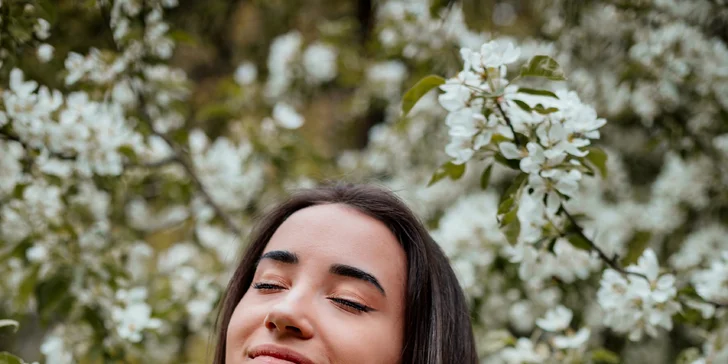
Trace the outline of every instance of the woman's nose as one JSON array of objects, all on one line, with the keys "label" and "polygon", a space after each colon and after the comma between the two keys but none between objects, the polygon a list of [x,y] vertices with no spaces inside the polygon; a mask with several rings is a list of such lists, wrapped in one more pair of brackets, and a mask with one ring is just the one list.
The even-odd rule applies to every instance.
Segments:
[{"label": "woman's nose", "polygon": [[270,330],[275,332],[280,335],[284,335],[296,337],[302,339],[308,339],[313,337],[314,331],[312,326],[307,318],[305,305],[300,302],[295,302],[289,299],[280,302],[272,306],[265,318],[265,326]]}]

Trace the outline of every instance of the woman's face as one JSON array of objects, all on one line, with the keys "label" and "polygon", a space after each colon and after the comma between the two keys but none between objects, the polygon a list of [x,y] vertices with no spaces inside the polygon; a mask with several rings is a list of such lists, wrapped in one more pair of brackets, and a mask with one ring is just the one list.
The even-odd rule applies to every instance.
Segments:
[{"label": "woman's face", "polygon": [[336,363],[359,364],[393,364],[399,362],[403,345],[405,289],[407,279],[405,253],[396,238],[384,224],[350,207],[338,203],[310,207],[294,212],[275,232],[262,254],[252,284],[235,309],[228,327],[226,342],[226,363],[284,363],[315,364]]}]

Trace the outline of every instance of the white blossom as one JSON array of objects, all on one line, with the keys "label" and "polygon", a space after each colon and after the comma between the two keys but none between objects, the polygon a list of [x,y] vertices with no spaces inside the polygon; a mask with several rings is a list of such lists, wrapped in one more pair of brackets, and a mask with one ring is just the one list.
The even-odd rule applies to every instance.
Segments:
[{"label": "white blossom", "polygon": [[252,151],[252,147],[248,142],[244,141],[237,145],[228,139],[223,137],[218,138],[211,145],[205,134],[199,130],[193,130],[190,134],[189,143],[195,169],[199,175],[202,182],[209,192],[215,202],[224,208],[233,210],[243,208],[253,199],[263,186],[263,170],[253,161],[249,161]]},{"label": "white blossom", "polygon": [[13,141],[7,141],[0,139],[0,148],[3,152],[0,156],[0,200],[13,192],[17,184],[23,180],[23,167],[20,160],[25,156],[25,151],[20,143]]},{"label": "white blossom", "polygon": [[57,335],[51,334],[46,337],[40,347],[40,351],[46,358],[46,363],[51,364],[69,364],[74,362],[72,354],[65,346],[63,338]]},{"label": "white blossom", "polygon": [[286,129],[297,129],[301,127],[304,123],[304,119],[293,107],[288,104],[284,102],[279,102],[274,106],[273,113],[273,119],[282,127]]},{"label": "white blossom", "polygon": [[36,24],[33,29],[35,34],[38,39],[43,40],[47,39],[50,35],[50,31],[49,33],[51,27],[50,23],[46,20],[42,18],[38,18],[38,20]]},{"label": "white blossom", "polygon": [[247,61],[240,64],[236,69],[234,74],[234,78],[235,82],[241,86],[252,84],[257,78],[257,67],[251,62]]},{"label": "white blossom", "polygon": [[291,65],[299,54],[301,45],[303,40],[301,34],[295,30],[274,39],[270,47],[267,65],[269,76],[266,85],[266,95],[270,98],[275,98],[280,96],[287,90],[291,83],[294,76]]},{"label": "white blossom", "polygon": [[461,50],[467,69],[467,65],[471,66],[476,72],[482,73],[488,68],[494,68],[510,64],[517,61],[520,55],[520,49],[515,47],[512,42],[503,42],[491,41],[482,45],[479,52],[475,52],[466,48]]},{"label": "white blossom", "polygon": [[366,71],[367,80],[375,87],[375,89],[381,92],[381,96],[385,98],[396,98],[400,91],[401,85],[407,75],[407,68],[401,61],[387,61],[371,65]]},{"label": "white blossom", "polygon": [[143,331],[149,329],[157,329],[161,327],[161,320],[151,317],[151,307],[144,302],[133,302],[128,304],[123,308],[116,307],[112,312],[112,318],[117,324],[117,332],[120,337],[131,342],[141,342]]},{"label": "white blossom", "polygon": [[657,335],[659,328],[672,330],[672,315],[679,311],[681,306],[675,300],[677,293],[675,285],[675,277],[669,274],[659,275],[659,266],[655,253],[650,249],[646,249],[636,265],[631,265],[625,269],[629,272],[640,274],[645,277],[630,275],[624,277],[615,270],[608,269],[604,272],[597,295],[598,301],[605,312],[604,323],[617,332],[627,333],[630,340],[639,341],[645,333],[653,337]]},{"label": "white blossom", "polygon": [[508,364],[534,364],[543,362],[549,357],[547,349],[535,345],[532,341],[527,338],[519,338],[516,343],[515,347],[510,347],[503,349],[500,353],[500,357]]},{"label": "white blossom", "polygon": [[37,49],[37,56],[39,60],[43,63],[45,63],[51,60],[53,56],[54,51],[54,47],[49,44],[45,43],[40,45]]},{"label": "white blossom", "polygon": [[544,317],[536,320],[537,325],[544,330],[552,332],[557,332],[565,330],[569,325],[573,316],[572,311],[565,307],[560,305],[553,309],[548,311]]},{"label": "white blossom", "polygon": [[308,46],[303,53],[303,65],[308,77],[315,82],[327,82],[336,77],[337,71],[337,66],[336,62],[337,54],[336,50],[331,46],[320,42],[316,42]]},{"label": "white blossom", "polygon": [[560,335],[553,338],[553,343],[554,347],[561,349],[577,349],[583,347],[589,339],[591,331],[587,328],[581,328],[575,333],[571,335]]},{"label": "white blossom", "polygon": [[728,303],[728,250],[721,252],[721,257],[712,261],[709,268],[704,270],[699,270],[694,273],[691,280],[694,285],[697,292],[701,297],[711,302],[724,303]]}]

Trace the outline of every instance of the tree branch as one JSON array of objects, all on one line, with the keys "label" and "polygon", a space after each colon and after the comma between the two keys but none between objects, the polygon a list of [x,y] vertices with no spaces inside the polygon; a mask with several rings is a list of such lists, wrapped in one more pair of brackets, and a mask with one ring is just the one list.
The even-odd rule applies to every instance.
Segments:
[{"label": "tree branch", "polygon": [[153,134],[163,139],[169,146],[172,150],[174,156],[170,158],[182,166],[194,184],[208,204],[212,207],[215,212],[223,221],[229,230],[236,234],[238,237],[242,237],[242,232],[238,226],[234,223],[232,219],[214,200],[205,187],[195,171],[191,161],[187,158],[179,146],[166,135],[155,130],[150,116],[146,111],[146,99],[141,90],[134,90],[137,95],[139,102],[139,108],[142,115],[143,122],[148,126]]},{"label": "tree branch", "polygon": [[156,161],[147,163],[132,163],[124,164],[124,168],[157,168],[165,166],[171,164],[178,163],[177,157],[173,155],[173,156]]},{"label": "tree branch", "polygon": [[[576,228],[577,234],[589,244],[591,250],[596,251],[600,259],[606,263],[610,268],[624,275],[631,275],[640,277],[650,282],[648,277],[645,274],[629,271],[622,267],[617,260],[618,259],[616,255],[610,259],[605,252],[595,245],[593,241],[584,234],[583,229],[577,222],[575,218],[567,211],[562,204],[561,209],[572,225]],[[717,308],[724,308],[728,307],[728,304],[724,304],[698,297],[704,302],[712,305]]]},{"label": "tree branch", "polygon": [[510,129],[512,131],[515,143],[517,146],[521,146],[521,142],[518,137],[512,123],[507,115],[504,111],[499,101],[497,99],[495,102],[497,107],[499,111],[503,117],[506,123]]},{"label": "tree branch", "polygon": [[[242,237],[242,232],[229,215],[217,204],[209,193],[196,173],[192,163],[178,145],[166,135],[155,130],[151,117],[147,111],[146,107],[147,103],[143,91],[132,84],[132,91],[136,94],[138,102],[138,108],[142,120],[149,128],[152,133],[165,141],[173,152],[173,156],[163,162],[176,162],[181,165],[207,203],[212,207],[215,212],[223,221],[228,229],[239,237]],[[113,44],[117,51],[121,51],[120,46],[113,37],[113,30],[111,27],[110,20],[106,15],[104,8],[100,8],[100,12],[108,31],[110,32]],[[145,26],[143,11],[142,13],[142,24]]]},{"label": "tree branch", "polygon": [[602,250],[589,238],[584,234],[583,229],[576,220],[566,209],[562,204],[561,209],[570,222],[575,228],[578,235],[587,242],[591,250],[597,252],[599,258],[607,264],[612,269],[619,272],[624,275],[631,275],[641,277],[649,282],[649,278],[645,274],[629,271],[628,271],[622,267],[617,260],[617,256],[609,258],[606,253]]}]

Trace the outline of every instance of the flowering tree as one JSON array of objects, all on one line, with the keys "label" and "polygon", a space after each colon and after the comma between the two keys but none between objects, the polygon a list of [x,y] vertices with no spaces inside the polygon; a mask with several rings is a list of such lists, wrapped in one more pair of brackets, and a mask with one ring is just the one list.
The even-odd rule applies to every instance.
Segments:
[{"label": "flowering tree", "polygon": [[[482,363],[722,363],[728,360],[728,8],[719,1],[537,1],[526,5],[508,2],[381,1],[373,12],[337,7],[333,13],[357,14],[357,20],[308,12],[307,4],[259,5],[243,3],[216,12],[248,24],[255,19],[323,17],[325,22],[266,30],[268,21],[242,30],[252,33],[256,41],[235,38],[220,45],[189,21],[207,13],[175,0],[92,0],[86,5],[42,0],[0,1],[0,337],[12,337],[10,328],[22,322],[20,334],[36,347],[9,348],[27,359],[39,349],[46,363],[88,361],[156,362],[205,361],[190,347],[204,347],[213,329],[215,308],[254,216],[290,188],[313,185],[322,175],[381,181],[402,195],[426,221],[450,258],[470,303]],[[220,59],[201,56],[208,40],[220,49],[222,63],[213,72],[202,66]],[[41,341],[21,331],[40,318]],[[88,30],[68,25],[71,14],[90,23]],[[362,130],[369,134],[365,142],[345,138]],[[23,362],[12,354],[0,353],[3,361]],[[91,40],[77,39],[77,32],[87,31]]]}]

